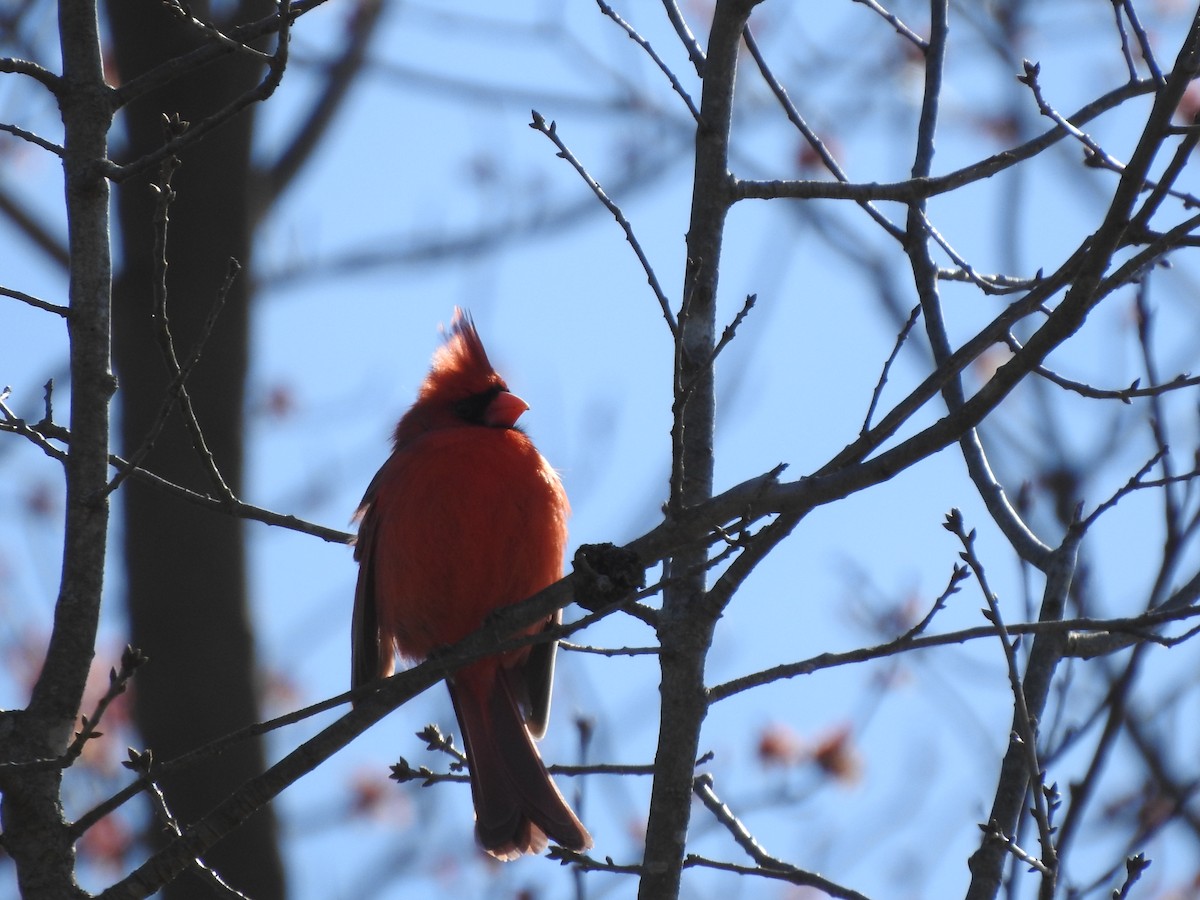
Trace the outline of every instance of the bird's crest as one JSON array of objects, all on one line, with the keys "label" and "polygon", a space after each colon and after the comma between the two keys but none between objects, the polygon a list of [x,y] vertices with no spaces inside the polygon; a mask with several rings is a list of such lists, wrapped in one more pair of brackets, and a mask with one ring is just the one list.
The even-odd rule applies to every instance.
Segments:
[{"label": "bird's crest", "polygon": [[419,401],[430,399],[452,399],[486,392],[504,383],[495,372],[469,313],[456,306],[449,328],[445,333],[445,343],[434,354],[430,372],[421,387]]}]

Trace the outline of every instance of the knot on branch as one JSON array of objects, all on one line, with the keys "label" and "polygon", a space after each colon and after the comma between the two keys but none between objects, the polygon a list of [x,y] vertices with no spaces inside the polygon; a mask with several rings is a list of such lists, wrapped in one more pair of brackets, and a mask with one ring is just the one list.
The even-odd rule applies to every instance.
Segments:
[{"label": "knot on branch", "polygon": [[627,600],[637,590],[645,586],[645,567],[634,552],[610,543],[580,545],[572,561],[575,575],[575,602],[591,612]]}]

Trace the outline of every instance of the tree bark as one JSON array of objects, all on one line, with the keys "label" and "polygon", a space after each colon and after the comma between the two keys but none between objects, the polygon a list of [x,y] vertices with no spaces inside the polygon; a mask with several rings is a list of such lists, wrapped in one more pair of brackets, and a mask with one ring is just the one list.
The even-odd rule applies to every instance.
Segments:
[{"label": "tree bark", "polygon": [[[61,580],[47,656],[24,713],[5,713],[0,719],[0,762],[25,763],[62,757],[71,741],[93,656],[102,593],[109,509],[105,487],[108,470],[109,404],[113,389],[110,361],[111,307],[111,271],[108,220],[109,188],[99,163],[106,158],[112,108],[103,76],[96,9],[91,3],[65,3],[58,8],[63,74],[55,88],[64,125],[63,166],[70,255],[69,318],[71,391],[70,424],[72,439],[66,458],[66,511]],[[55,765],[0,770],[4,849],[15,862],[20,893],[27,900],[85,897],[74,876],[75,850],[60,801],[62,769]]]},{"label": "tree bark", "polygon": [[[714,412],[715,402],[712,356],[715,343],[718,272],[726,213],[733,201],[728,156],[738,51],[744,26],[757,0],[725,0],[716,6],[703,73],[704,84],[696,140],[696,161],[683,293],[676,340],[672,478],[669,512],[674,517],[712,497]],[[700,543],[694,551],[671,558],[660,626],[660,725],[639,897],[643,900],[678,897],[690,815],[694,766],[708,703],[704,679],[705,663],[720,610],[706,601],[706,546]]]},{"label": "tree bark", "polygon": [[[138,675],[133,713],[142,738],[158,759],[168,759],[260,718],[256,658],[248,607],[243,524],[238,518],[197,510],[131,480],[122,489],[130,640],[151,660]],[[215,301],[231,256],[248,266],[252,237],[251,151],[255,114],[250,109],[181,154],[167,246],[169,323],[178,355],[189,354]],[[169,375],[154,333],[152,288],[155,272],[153,227],[154,195],[143,176],[121,184],[117,198],[124,261],[115,287],[115,355],[120,381],[122,450],[131,454],[143,442],[162,403]],[[187,387],[209,447],[226,483],[239,495],[243,481],[243,400],[248,361],[249,279],[236,280]],[[133,102],[121,115],[127,143],[121,158],[132,160],[163,145],[163,113],[195,121],[257,84],[262,69],[255,59],[233,55]],[[200,35],[161,5],[109,1],[116,66],[126,80],[198,45]],[[273,812],[268,808],[251,818],[232,840],[217,846],[204,860],[233,886],[259,900],[284,896],[284,881]],[[265,768],[262,741],[255,739],[230,748],[217,759],[162,780],[170,811],[185,825],[207,812],[228,792]],[[214,489],[176,410],[145,462],[158,474],[200,490]],[[210,895],[212,887],[188,875],[164,891],[169,900]],[[243,3],[239,16],[268,14],[270,3]],[[192,3],[193,14],[207,19],[207,4]]]}]

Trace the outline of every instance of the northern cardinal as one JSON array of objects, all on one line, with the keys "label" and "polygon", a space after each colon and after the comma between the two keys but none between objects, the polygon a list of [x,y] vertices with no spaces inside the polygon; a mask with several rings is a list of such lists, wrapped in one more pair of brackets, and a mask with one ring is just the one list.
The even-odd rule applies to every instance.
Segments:
[{"label": "northern cardinal", "polygon": [[[352,683],[356,687],[394,672],[394,652],[416,661],[477,631],[491,612],[523,600],[561,578],[569,504],[559,477],[516,423],[528,407],[493,369],[470,317],[457,308],[445,344],[437,350],[416,401],[395,428],[393,453],[370,483],[357,514],[360,521],[355,553],[359,568],[352,627]],[[468,663],[446,679],[466,748],[479,844],[501,861],[544,850],[548,838],[573,851],[590,848],[591,838],[549,776],[533,741],[546,732],[557,644],[548,642]],[[529,635],[547,629],[561,620],[561,613],[526,631]]]}]

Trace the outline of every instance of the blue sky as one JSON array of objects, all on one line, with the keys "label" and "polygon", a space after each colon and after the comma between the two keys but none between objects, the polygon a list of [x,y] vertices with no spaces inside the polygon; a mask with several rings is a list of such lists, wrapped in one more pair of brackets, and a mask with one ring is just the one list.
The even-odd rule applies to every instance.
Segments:
[{"label": "blue sky", "polygon": [[[658,522],[669,463],[671,339],[636,259],[603,209],[472,257],[327,272],[348,251],[392,251],[507,222],[514,232],[547,209],[588,200],[584,183],[527,124],[534,105],[603,184],[619,183],[637,161],[662,173],[617,194],[670,298],[680,296],[691,180],[688,114],[643,53],[588,3],[460,4],[398,6],[373,50],[384,66],[356,92],[320,157],[266,223],[254,253],[263,290],[255,314],[246,501],[343,527],[386,451],[390,428],[412,398],[454,305],[470,307],[493,360],[532,408],[522,421],[563,477],[574,506],[571,543],[629,540]],[[877,897],[961,894],[1006,738],[1011,705],[998,645],[988,642],[822,673],[739,696],[714,707],[703,734],[718,792],[777,855]],[[788,462],[788,478],[814,471],[856,435],[897,328],[877,299],[885,283],[910,307],[916,302],[903,254],[857,209],[750,201],[732,211],[721,275],[721,318],[730,320],[748,292],[760,299],[718,367],[717,490]],[[961,507],[1011,621],[1023,619],[1023,576],[980,505],[957,454],[948,451],[876,488],[814,512],[745,585],[719,627],[706,675],[711,685],[773,664],[882,641],[870,621],[907,599],[924,610],[943,588],[960,549],[940,524],[950,507]],[[555,897],[571,896],[570,875],[549,863],[528,860],[497,870],[473,859],[467,788],[408,789],[384,819],[342,819],[348,779],[379,778],[398,755],[428,761],[413,733],[431,720],[455,728],[440,686],[398,711],[281,798],[296,898],[361,897],[368,882],[384,897],[420,896],[437,886],[463,896],[509,896],[526,884]],[[921,80],[889,27],[858,3],[764,4],[754,19],[761,43],[804,115],[828,138],[855,181],[896,181],[908,174]],[[301,705],[345,690],[354,566],[347,548],[251,524],[253,604],[266,664],[291,686],[285,705]],[[1078,167],[1079,147],[1065,144],[1017,175],[1000,175],[929,205],[937,228],[983,272],[1056,266],[1097,222],[1114,176]],[[542,751],[548,761],[575,762],[574,715],[596,718],[595,760],[647,763],[656,741],[657,677],[653,661],[566,653],[560,664],[553,721]],[[1030,135],[1046,127],[1007,64],[991,53],[966,13],[955,11],[935,172],[946,172],[1004,148],[989,126],[1000,111],[1018,107]],[[11,438],[0,443],[4,607],[14,626],[48,617],[57,574],[58,519],[24,516],[31,484],[57,486],[56,465]],[[1042,86],[1068,112],[1125,78],[1108,4],[1068,3],[1037,11],[1022,53],[1043,63]],[[1125,560],[1153,559],[1161,535],[1154,499],[1131,496],[1091,536],[1098,608],[1131,613],[1147,587],[1148,572]],[[1055,400],[1053,422],[1027,390],[1006,403],[991,445],[1014,493],[1023,476],[1009,434],[1037,454],[1054,424],[1079,451],[1098,445],[1113,423],[1110,409],[1092,400]],[[13,385],[15,408],[37,415],[41,383],[62,364],[64,328],[51,317],[6,300],[0,304],[1,382]],[[733,164],[743,178],[796,178],[799,143],[745,59]],[[1122,387],[1140,375],[1127,293],[1106,302],[1055,365],[1074,377]],[[596,856],[635,863],[649,780],[595,776],[584,784],[583,814],[597,841]],[[852,727],[863,771],[855,784],[834,783],[808,769],[764,770],[754,754],[759,733],[777,724],[812,742],[841,725]],[[311,85],[304,65],[338,39],[342,12],[335,3],[306,17],[294,32],[294,67],[263,114],[262,154],[279,144]],[[1194,364],[1194,264],[1184,257],[1153,279],[1166,376]],[[1112,494],[1153,451],[1140,410],[1118,452],[1097,462],[1085,489],[1092,505]],[[53,211],[60,188],[52,160],[5,143],[7,188]],[[657,3],[619,6],[694,91],[696,84]],[[3,284],[62,302],[62,276],[24,250],[0,265]],[[943,294],[953,340],[965,339],[1000,307],[971,289],[949,284]],[[415,816],[445,855],[427,883],[386,880],[412,846]],[[1135,101],[1088,129],[1114,155],[1127,156],[1149,101]],[[748,885],[729,875],[688,874],[688,896],[789,896],[783,887]],[[635,621],[613,617],[578,638],[596,646],[649,645],[654,636]],[[1149,849],[1164,888],[1189,870],[1191,846],[1168,837]],[[900,354],[883,400],[884,409],[923,377],[925,361],[915,344]],[[1151,654],[1150,684],[1184,683],[1196,656],[1187,648]],[[968,582],[935,624],[943,630],[982,624],[976,586]],[[54,119],[12,88],[0,78],[2,116],[53,130]],[[695,851],[744,863],[739,850],[696,808]],[[1165,62],[1174,56],[1187,13],[1155,7],[1151,22]],[[104,640],[121,646],[120,575],[109,578]],[[1119,747],[1111,791],[1132,790],[1142,777]],[[589,896],[632,897],[632,881],[595,876]],[[1077,865],[1101,865],[1112,836],[1097,827]],[[277,733],[273,749],[286,753],[329,716]],[[1195,445],[1197,424],[1180,403],[1178,446]],[[1004,218],[1013,191],[1028,204],[1016,227]],[[847,258],[865,255],[882,260],[879,281]],[[294,405],[282,418],[262,411],[282,391]],[[1033,510],[1034,525],[1056,539],[1045,506]],[[920,31],[922,5],[896,4]],[[1177,722],[1179,746],[1195,740],[1195,725]],[[701,36],[705,3],[685,7]],[[1062,760],[1062,785],[1086,756]],[[932,403],[911,427],[933,421],[942,408]],[[12,686],[0,685],[4,706],[22,702]],[[830,223],[846,229],[840,243],[821,236]],[[902,208],[881,207],[902,224]]]}]

